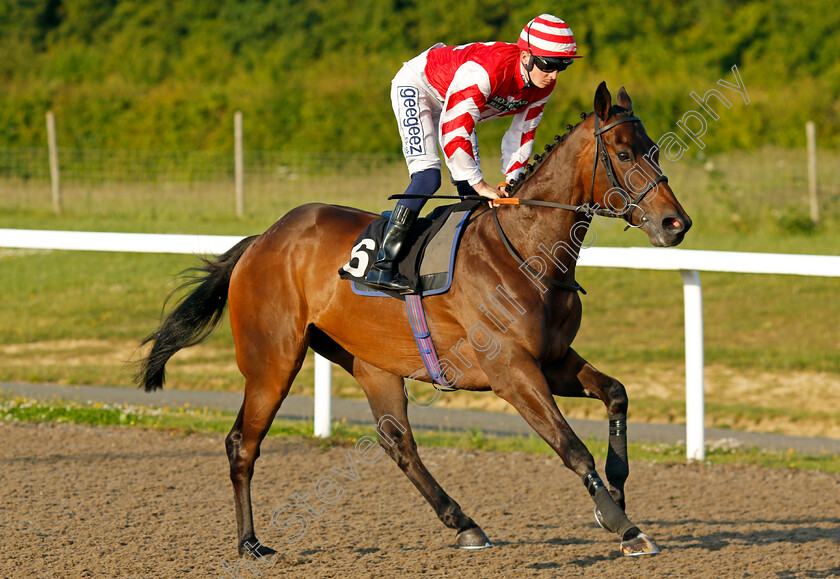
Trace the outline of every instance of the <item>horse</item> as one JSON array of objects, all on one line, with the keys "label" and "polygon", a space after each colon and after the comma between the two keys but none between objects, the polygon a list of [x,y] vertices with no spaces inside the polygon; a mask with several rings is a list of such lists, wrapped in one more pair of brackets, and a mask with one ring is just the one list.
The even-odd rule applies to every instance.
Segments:
[{"label": "horse", "polygon": [[[656,543],[626,516],[625,482],[629,473],[626,438],[628,398],[622,382],[599,371],[570,347],[581,323],[581,300],[575,280],[575,262],[591,221],[599,217],[623,220],[627,226],[645,232],[653,246],[676,246],[692,225],[659,167],[658,150],[633,112],[631,99],[622,86],[615,105],[604,81],[595,90],[593,111],[534,159],[500,205],[476,209],[463,233],[450,291],[424,300],[428,325],[438,350],[450,352],[455,389],[492,392],[511,404],[580,479],[594,500],[596,521],[605,529],[618,535],[623,555],[658,554]],[[150,392],[163,387],[166,363],[175,352],[205,340],[221,320],[227,303],[238,367],[245,379],[244,400],[225,443],[234,493],[239,553],[260,557],[276,553],[256,539],[249,491],[260,446],[310,348],[348,371],[360,384],[372,409],[380,445],[422,494],[445,526],[454,530],[457,547],[471,549],[492,546],[484,532],[441,487],[421,461],[408,420],[405,376],[429,382],[402,301],[380,297],[360,297],[337,275],[358,233],[378,215],[352,208],[314,203],[297,207],[276,221],[264,234],[246,237],[222,255],[205,259],[192,283],[197,286],[163,317],[160,326],[141,343],[152,345],[135,378],[139,386]],[[553,396],[598,398],[605,405],[609,421],[609,448],[604,469],[609,489],[596,470],[594,458],[560,413]],[[650,177],[644,187],[630,181],[643,174]]]}]

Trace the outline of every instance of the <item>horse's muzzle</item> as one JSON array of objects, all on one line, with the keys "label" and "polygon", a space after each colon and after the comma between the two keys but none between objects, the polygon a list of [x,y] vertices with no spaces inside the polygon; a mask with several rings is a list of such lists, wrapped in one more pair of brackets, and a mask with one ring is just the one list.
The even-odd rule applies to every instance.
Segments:
[{"label": "horse's muzzle", "polygon": [[675,246],[682,242],[685,235],[692,226],[692,220],[686,215],[680,215],[674,214],[661,219],[660,223],[654,225],[653,220],[648,222],[649,226],[648,233],[652,245],[662,247],[670,247]]}]

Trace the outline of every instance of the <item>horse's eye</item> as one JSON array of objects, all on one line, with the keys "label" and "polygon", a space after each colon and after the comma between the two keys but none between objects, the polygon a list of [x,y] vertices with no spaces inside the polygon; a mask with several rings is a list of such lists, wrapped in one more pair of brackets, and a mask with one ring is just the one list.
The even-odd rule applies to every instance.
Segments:
[{"label": "horse's eye", "polygon": [[623,152],[619,152],[617,156],[620,161],[624,162],[628,162],[632,159],[629,153],[622,151]]}]

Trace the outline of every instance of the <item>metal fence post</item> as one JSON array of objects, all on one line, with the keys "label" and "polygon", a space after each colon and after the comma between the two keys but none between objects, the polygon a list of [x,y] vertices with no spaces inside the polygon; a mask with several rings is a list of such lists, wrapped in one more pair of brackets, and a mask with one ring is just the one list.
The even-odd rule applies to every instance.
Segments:
[{"label": "metal fence post", "polygon": [[704,420],[705,416],[704,389],[704,351],[702,299],[702,288],[699,272],[695,270],[680,270],[683,279],[684,289],[686,393],[686,452],[687,460],[705,460],[705,443]]}]

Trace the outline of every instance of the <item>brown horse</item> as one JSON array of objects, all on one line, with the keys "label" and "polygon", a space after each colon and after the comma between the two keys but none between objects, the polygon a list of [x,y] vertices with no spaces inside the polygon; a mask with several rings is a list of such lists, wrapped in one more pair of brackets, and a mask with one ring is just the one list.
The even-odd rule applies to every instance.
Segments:
[{"label": "brown horse", "polygon": [[[581,300],[574,288],[576,255],[594,213],[622,219],[645,232],[654,246],[678,245],[692,224],[659,170],[657,149],[632,111],[631,101],[622,87],[615,107],[604,82],[594,94],[595,111],[552,145],[512,190],[523,205],[499,207],[497,224],[490,209],[479,211],[465,229],[450,292],[425,299],[428,323],[438,351],[452,354],[442,361],[457,389],[493,392],[512,405],[582,481],[594,499],[597,522],[620,537],[624,554],[657,553],[657,546],[625,516],[624,484],[628,474],[626,435],[627,396],[623,384],[597,370],[570,347],[581,322]],[[204,340],[220,320],[227,301],[239,368],[246,380],[243,404],[226,442],[235,499],[239,552],[263,555],[275,552],[256,541],[249,487],[261,442],[289,391],[309,347],[344,368],[360,383],[370,403],[382,446],[431,505],[443,524],[456,531],[456,543],[465,549],[491,546],[482,530],[439,485],[420,460],[409,424],[404,376],[429,381],[409,325],[404,304],[396,299],[357,296],[337,275],[357,235],[376,215],[351,208],[311,203],[290,211],[261,235],[246,238],[222,256],[206,262],[196,288],[168,314],[157,331],[144,341],[154,343],[137,379],[148,392],[162,387],[166,362],[176,351]],[[605,404],[610,422],[610,446],[605,469],[609,491],[596,472],[594,459],[559,411],[552,396],[596,397]],[[633,184],[640,168],[652,178],[644,188]],[[506,249],[502,237],[533,267],[520,266],[522,260]]]}]

